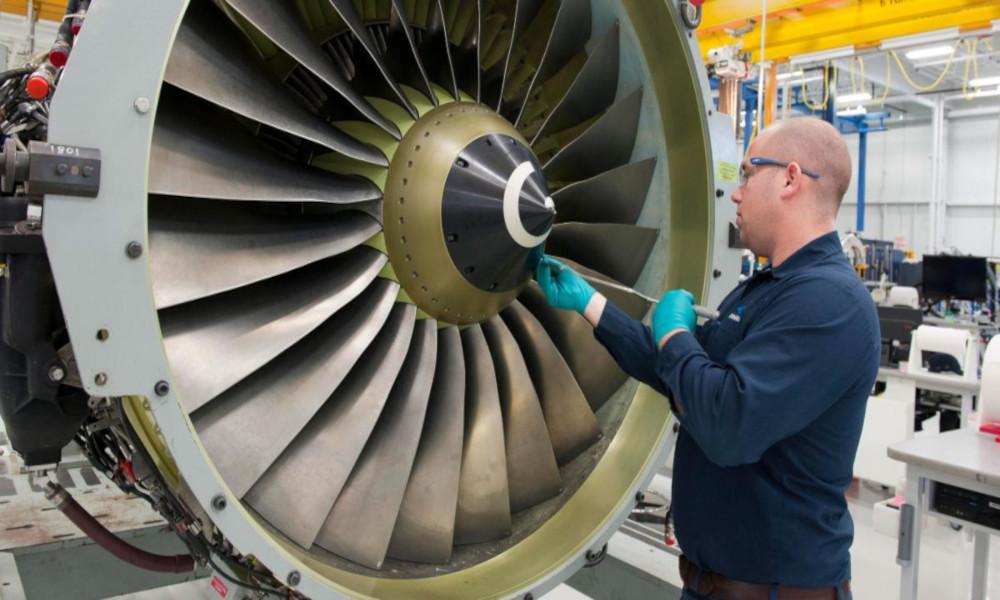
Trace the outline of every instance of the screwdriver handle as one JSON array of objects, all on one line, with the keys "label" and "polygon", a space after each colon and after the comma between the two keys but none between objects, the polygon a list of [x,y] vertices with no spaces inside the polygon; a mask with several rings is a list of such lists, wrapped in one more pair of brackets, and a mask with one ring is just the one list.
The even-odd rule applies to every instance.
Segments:
[{"label": "screwdriver handle", "polygon": [[697,305],[693,307],[696,315],[704,318],[710,320],[717,320],[720,316],[719,311],[703,306]]}]

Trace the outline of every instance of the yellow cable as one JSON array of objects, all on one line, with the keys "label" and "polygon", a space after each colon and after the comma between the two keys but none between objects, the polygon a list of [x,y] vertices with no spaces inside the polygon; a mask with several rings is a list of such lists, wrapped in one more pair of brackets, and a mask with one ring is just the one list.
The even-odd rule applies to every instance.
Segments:
[{"label": "yellow cable", "polygon": [[859,62],[860,79],[862,88],[860,91],[864,92],[865,72],[865,68],[864,61],[863,57],[858,56],[857,59]]},{"label": "yellow cable", "polygon": [[889,61],[887,55],[886,60],[886,76],[884,86],[884,91],[882,96],[876,101],[880,104],[884,104],[889,95],[891,86],[891,62]]},{"label": "yellow cable", "polygon": [[750,133],[749,143],[747,143],[747,148],[754,141],[758,131],[758,124],[757,119],[754,119],[754,125]]},{"label": "yellow cable", "polygon": [[972,48],[973,64],[974,78],[978,79],[980,76],[979,72],[978,57],[978,45],[981,41],[977,38],[973,38]]},{"label": "yellow cable", "polygon": [[[822,103],[818,105],[810,104],[807,94],[805,79],[804,76],[801,85],[801,90],[803,103],[810,109],[813,110],[820,111],[825,109],[828,103],[830,95],[830,83],[829,70],[831,67],[829,62],[823,69],[824,77],[824,95]],[[833,78],[836,82],[836,75],[837,71],[836,66],[833,66]]]},{"label": "yellow cable", "polygon": [[858,57],[854,57],[850,64],[850,71],[851,89],[853,94],[858,92],[856,80],[855,75],[855,65],[857,61]]},{"label": "yellow cable", "polygon": [[968,51],[969,45],[967,41],[963,41],[967,49],[963,73],[962,92],[963,95],[966,100],[971,100],[972,98],[968,91],[969,77],[969,73],[972,60],[972,56]]},{"label": "yellow cable", "polygon": [[898,55],[894,50],[890,51],[890,55],[894,58],[904,79],[914,88],[919,91],[928,92],[937,88],[941,83],[949,72],[953,62],[957,48],[960,42],[957,42],[953,48],[950,56],[940,76],[931,84],[927,86],[923,86],[917,83],[911,78]]}]

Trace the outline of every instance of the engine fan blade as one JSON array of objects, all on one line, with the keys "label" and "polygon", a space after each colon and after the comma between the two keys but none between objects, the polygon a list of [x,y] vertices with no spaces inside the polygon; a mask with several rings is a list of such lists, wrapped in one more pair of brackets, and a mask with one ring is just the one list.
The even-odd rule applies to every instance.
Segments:
[{"label": "engine fan blade", "polygon": [[531,379],[538,394],[552,446],[558,463],[565,464],[595,443],[601,436],[600,428],[587,400],[566,363],[539,321],[520,303],[516,301],[501,315],[521,350]]},{"label": "engine fan blade", "polygon": [[351,32],[360,43],[377,70],[381,73],[387,86],[398,101],[415,120],[418,116],[416,109],[405,95],[379,52],[364,23],[358,13],[353,0],[328,0],[333,8],[339,15]]},{"label": "engine fan blade", "polygon": [[396,79],[423,93],[436,106],[439,101],[430,81],[427,71],[421,60],[418,48],[406,15],[402,0],[392,0],[387,42],[387,49],[385,60],[390,70]]},{"label": "engine fan blade", "polygon": [[178,397],[190,413],[208,401],[245,378],[301,339],[366,289],[387,261],[385,256],[370,248],[359,248],[349,252],[258,284],[161,311],[160,320],[166,353],[173,371],[178,374]]},{"label": "engine fan blade", "polygon": [[362,244],[381,230],[379,223],[369,215],[354,210],[331,215],[276,215],[262,214],[245,205],[153,196],[150,201],[149,226],[151,269],[157,308],[164,308],[188,302],[262,281],[298,268],[345,252]]},{"label": "engine fan blade", "polygon": [[584,122],[605,110],[613,104],[616,96],[619,77],[620,49],[620,35],[619,26],[617,22],[597,44],[587,57],[586,61],[566,92],[549,114],[532,140],[532,145],[551,134]]},{"label": "engine fan blade", "polygon": [[424,65],[432,79],[445,87],[446,91],[457,100],[460,98],[445,20],[443,8],[439,0],[431,0],[428,10],[428,18],[422,41],[418,48]]},{"label": "engine fan blade", "polygon": [[397,304],[382,330],[343,383],[337,389],[316,416],[245,496],[244,500],[274,526],[303,548],[311,547],[356,464],[382,412],[393,385],[404,362],[414,329],[416,309],[411,305]]},{"label": "engine fan blade", "polygon": [[437,364],[427,415],[418,451],[389,547],[388,555],[396,559],[425,563],[446,563],[451,559],[462,459],[465,404],[465,367],[459,330],[455,326],[439,330]]},{"label": "engine fan blade", "polygon": [[632,163],[607,171],[589,179],[573,183],[555,192],[552,196],[557,209],[558,222],[612,223],[633,225],[637,223],[646,201],[656,165],[656,158],[652,158]]},{"label": "engine fan blade", "polygon": [[640,88],[614,104],[582,134],[558,151],[544,166],[545,173],[550,181],[567,182],[585,179],[625,164],[630,160],[635,144],[642,100],[642,89]]},{"label": "engine fan blade", "polygon": [[563,256],[593,269],[629,286],[635,285],[655,244],[659,233],[659,229],[629,225],[598,223],[562,223],[554,226],[551,234],[546,243],[546,252],[554,255]]},{"label": "engine fan blade", "polygon": [[496,99],[489,99],[489,105],[499,111],[501,106],[508,77],[511,71],[511,60],[515,49],[521,36],[542,7],[542,0],[516,0],[509,43],[504,57]]},{"label": "engine fan blade", "polygon": [[511,511],[515,513],[535,505],[560,493],[561,480],[555,456],[540,403],[520,350],[509,330],[499,317],[494,317],[483,323],[483,330],[494,362],[501,407],[503,412]]},{"label": "engine fan blade", "polygon": [[417,322],[406,361],[395,383],[380,420],[356,466],[316,539],[318,545],[354,562],[378,570],[384,561],[417,453],[431,390],[437,355],[437,322],[428,319]]},{"label": "engine fan blade", "polygon": [[[476,102],[480,102],[481,96],[481,46],[483,22],[483,0],[460,0],[461,13],[456,24],[460,31],[464,31],[454,53],[453,58],[459,90],[466,93]],[[461,25],[464,12],[470,10],[466,7],[472,7],[469,24],[465,27]]]},{"label": "engine fan blade", "polygon": [[537,283],[530,283],[518,299],[541,323],[571,370],[592,409],[596,411],[628,380],[628,376],[619,368],[612,357],[593,336],[593,327],[581,316],[574,312],[556,309],[549,306]]},{"label": "engine fan blade", "polygon": [[465,329],[461,334],[466,370],[466,412],[463,451],[455,529],[455,545],[471,544],[500,539],[511,533],[511,518],[503,418],[501,411],[496,375],[489,348],[481,327],[475,325]]},{"label": "engine fan blade", "polygon": [[295,7],[293,2],[269,0],[222,0],[256,28],[276,46],[280,48],[311,73],[335,91],[370,121],[398,140],[401,136],[397,127],[380,113],[359,94],[352,87],[323,54],[319,47],[312,44],[308,32],[295,13]]},{"label": "engine fan blade", "polygon": [[355,159],[375,165],[386,166],[387,160],[378,150],[343,133],[309,112],[289,97],[288,92],[263,74],[259,66],[233,36],[223,16],[207,4],[193,3],[185,17],[174,43],[164,77],[170,84],[227,110]]},{"label": "engine fan blade", "polygon": [[399,285],[378,278],[366,291],[302,341],[250,377],[195,412],[192,419],[203,443],[232,492],[239,497],[244,496],[304,428],[344,380],[385,324],[396,299]]},{"label": "engine fan blade", "polygon": [[233,123],[220,122],[217,115],[187,105],[174,107],[165,93],[157,116],[150,159],[149,192],[155,194],[210,199],[283,202],[321,202],[335,204],[371,203],[381,198],[381,192],[373,183],[358,179],[351,179],[286,161],[264,149],[259,141]]},{"label": "engine fan blade", "polygon": [[537,84],[545,81],[552,76],[578,53],[584,50],[591,33],[591,12],[589,0],[564,0],[560,5],[545,48],[537,67],[523,93],[517,98],[508,114],[514,117],[515,126],[519,126],[526,104]]}]

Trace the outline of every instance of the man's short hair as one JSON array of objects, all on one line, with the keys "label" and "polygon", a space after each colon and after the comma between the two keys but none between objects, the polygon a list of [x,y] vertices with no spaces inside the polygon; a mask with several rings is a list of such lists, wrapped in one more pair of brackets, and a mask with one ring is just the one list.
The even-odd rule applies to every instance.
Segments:
[{"label": "man's short hair", "polygon": [[819,174],[818,186],[822,200],[828,200],[834,213],[838,210],[850,184],[852,173],[852,161],[846,142],[840,132],[830,124],[817,118],[803,117],[780,121],[765,129],[768,138],[766,147],[770,158],[797,162],[802,168]]}]

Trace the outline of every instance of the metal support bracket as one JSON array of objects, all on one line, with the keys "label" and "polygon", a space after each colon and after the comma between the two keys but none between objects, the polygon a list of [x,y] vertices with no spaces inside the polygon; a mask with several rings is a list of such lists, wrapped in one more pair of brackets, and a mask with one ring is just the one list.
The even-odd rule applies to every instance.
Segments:
[{"label": "metal support bracket", "polygon": [[48,194],[96,198],[100,189],[101,167],[101,154],[97,149],[35,141],[29,142],[27,151],[17,149],[13,138],[8,138],[4,143],[0,158],[2,169],[0,173],[0,192],[9,195],[15,193],[18,184],[23,184],[25,194],[40,196]]}]

